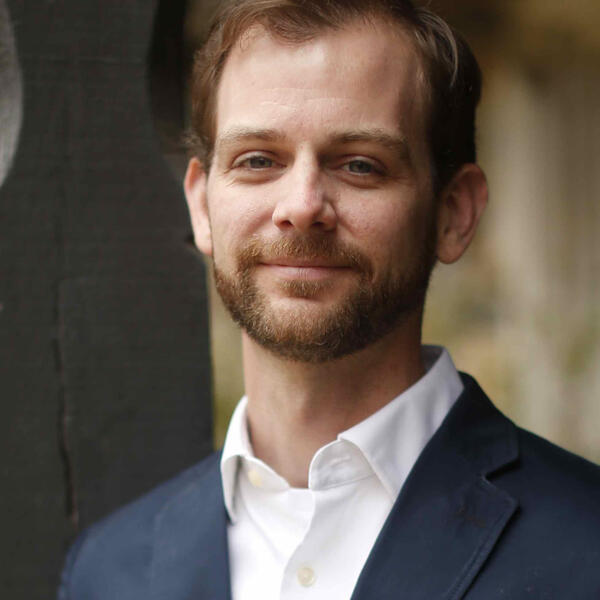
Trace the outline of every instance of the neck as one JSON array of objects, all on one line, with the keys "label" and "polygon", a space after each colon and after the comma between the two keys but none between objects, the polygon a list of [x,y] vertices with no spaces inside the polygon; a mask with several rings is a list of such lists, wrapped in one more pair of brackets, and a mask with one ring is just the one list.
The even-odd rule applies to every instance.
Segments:
[{"label": "neck", "polygon": [[254,454],[268,464],[294,487],[307,487],[309,464],[316,451],[324,445],[336,439],[337,435],[368,417],[418,380],[424,372],[420,349],[420,316],[414,323],[404,322],[401,332],[394,332],[363,350],[347,357],[319,364],[302,363],[283,359],[266,350],[244,334],[243,341],[245,384],[248,401],[248,422]]}]

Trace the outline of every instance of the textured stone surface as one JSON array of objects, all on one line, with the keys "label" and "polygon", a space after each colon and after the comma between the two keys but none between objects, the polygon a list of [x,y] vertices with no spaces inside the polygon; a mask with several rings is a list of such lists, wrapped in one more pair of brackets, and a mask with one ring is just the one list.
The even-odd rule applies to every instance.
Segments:
[{"label": "textured stone surface", "polygon": [[[0,403],[3,413],[0,428],[3,454],[0,505],[2,524],[0,597],[32,600],[53,598],[65,549],[80,529],[201,458],[211,449],[210,368],[203,262],[188,245],[189,227],[182,191],[161,154],[148,95],[148,59],[152,35],[161,35],[161,23],[154,23],[157,2],[104,0],[9,1],[0,5],[1,64],[21,65],[22,103],[15,69],[2,70],[2,119],[8,123],[9,138],[2,136],[2,166],[6,175],[0,186]],[[181,92],[173,87],[173,119],[181,118]],[[182,19],[181,5],[169,2]],[[9,23],[13,24],[15,45],[11,41]]]}]

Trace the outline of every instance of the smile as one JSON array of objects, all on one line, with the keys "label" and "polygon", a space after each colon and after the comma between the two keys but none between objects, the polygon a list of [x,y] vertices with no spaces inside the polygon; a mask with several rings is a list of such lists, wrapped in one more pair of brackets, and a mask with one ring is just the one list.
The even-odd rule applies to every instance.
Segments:
[{"label": "smile", "polygon": [[258,266],[277,277],[289,280],[300,280],[318,281],[330,278],[340,274],[349,272],[351,268],[346,266],[330,265],[309,261],[305,262],[299,261],[269,263],[260,263]]}]

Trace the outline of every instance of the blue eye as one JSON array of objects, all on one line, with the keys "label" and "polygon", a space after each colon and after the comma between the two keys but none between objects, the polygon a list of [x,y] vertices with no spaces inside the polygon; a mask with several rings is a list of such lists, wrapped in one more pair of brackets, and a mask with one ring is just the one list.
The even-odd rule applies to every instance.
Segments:
[{"label": "blue eye", "polygon": [[374,169],[373,165],[365,161],[359,160],[354,160],[347,163],[346,167],[349,172],[357,174],[365,175],[373,173]]},{"label": "blue eye", "polygon": [[243,163],[244,164],[251,169],[255,169],[260,170],[269,168],[273,166],[273,161],[265,156],[258,155],[252,156],[244,160]]}]

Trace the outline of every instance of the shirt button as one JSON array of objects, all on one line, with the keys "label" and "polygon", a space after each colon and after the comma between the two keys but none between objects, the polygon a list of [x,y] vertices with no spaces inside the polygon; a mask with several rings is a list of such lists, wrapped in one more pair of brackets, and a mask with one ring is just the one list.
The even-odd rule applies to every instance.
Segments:
[{"label": "shirt button", "polygon": [[256,470],[251,468],[248,472],[248,478],[250,482],[254,487],[259,488],[262,486],[262,477],[260,473]]},{"label": "shirt button", "polygon": [[297,573],[297,577],[298,581],[301,585],[305,587],[309,587],[313,585],[316,579],[316,576],[314,571],[311,567],[307,566],[303,566],[298,569]]}]

